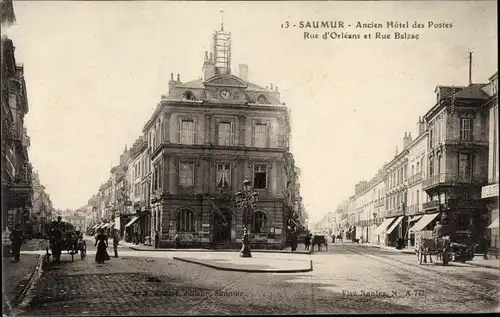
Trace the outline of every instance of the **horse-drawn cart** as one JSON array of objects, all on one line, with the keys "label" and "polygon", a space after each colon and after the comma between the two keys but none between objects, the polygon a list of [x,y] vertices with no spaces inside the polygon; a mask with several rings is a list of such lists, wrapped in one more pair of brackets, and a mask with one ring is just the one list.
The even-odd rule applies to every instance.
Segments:
[{"label": "horse-drawn cart", "polygon": [[432,237],[432,231],[423,231],[415,233],[415,248],[418,264],[427,263],[427,256],[429,256],[430,263],[433,263],[432,256],[436,256],[436,259],[440,261],[444,265],[448,265],[451,258],[450,240],[449,237],[435,238]]},{"label": "horse-drawn cart", "polygon": [[[72,263],[74,260],[74,256],[79,253],[82,259],[84,259],[86,255],[86,243],[82,235],[79,231],[75,231],[73,226],[69,223],[61,222],[58,226],[54,224],[49,238],[50,244],[46,251],[49,258],[52,254],[53,258],[52,261],[55,262],[60,263],[60,258],[63,251],[67,251],[68,254],[71,255]],[[48,252],[50,247],[51,253]]]}]

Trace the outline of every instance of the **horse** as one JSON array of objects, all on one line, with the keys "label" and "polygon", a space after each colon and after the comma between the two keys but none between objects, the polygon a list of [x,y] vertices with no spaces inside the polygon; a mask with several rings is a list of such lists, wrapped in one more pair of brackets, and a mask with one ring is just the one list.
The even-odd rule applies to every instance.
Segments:
[{"label": "horse", "polygon": [[447,263],[447,259],[444,259],[444,256],[448,256],[447,251],[449,251],[450,243],[450,239],[448,235],[442,238],[422,239],[416,253],[417,259],[421,264],[422,262],[427,263],[427,255],[429,255],[429,261],[432,265],[433,262],[432,257],[433,254],[436,255],[436,261]]}]

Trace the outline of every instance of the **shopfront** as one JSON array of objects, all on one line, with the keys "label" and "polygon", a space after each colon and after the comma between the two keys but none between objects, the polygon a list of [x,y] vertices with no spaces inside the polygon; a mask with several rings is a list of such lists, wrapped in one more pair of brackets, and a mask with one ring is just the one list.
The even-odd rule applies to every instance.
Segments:
[{"label": "shopfront", "polygon": [[414,215],[416,216],[411,216],[407,217],[407,229],[405,235],[407,241],[407,245],[413,247],[415,244],[415,233],[409,230],[413,227],[413,225],[424,216],[422,215]]},{"label": "shopfront", "polygon": [[394,221],[397,218],[394,217],[390,218],[385,218],[378,228],[375,231],[375,233],[378,237],[377,242],[381,245],[388,245],[388,240],[386,232],[389,227]]},{"label": "shopfront", "polygon": [[498,184],[491,184],[493,185],[484,186],[482,189],[481,197],[486,203],[487,208],[488,212],[487,216],[489,225],[488,225],[486,234],[489,239],[489,243],[491,248],[497,248],[500,246],[499,239],[499,208],[498,204],[499,190]]}]

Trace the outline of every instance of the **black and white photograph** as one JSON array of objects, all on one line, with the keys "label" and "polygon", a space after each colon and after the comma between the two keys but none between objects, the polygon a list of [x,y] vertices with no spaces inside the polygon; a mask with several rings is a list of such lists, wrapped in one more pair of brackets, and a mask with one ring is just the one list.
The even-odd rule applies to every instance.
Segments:
[{"label": "black and white photograph", "polygon": [[146,1],[1,0],[2,279],[3,316],[110,316],[245,315],[483,313],[500,313],[498,87],[498,9],[496,1]]}]

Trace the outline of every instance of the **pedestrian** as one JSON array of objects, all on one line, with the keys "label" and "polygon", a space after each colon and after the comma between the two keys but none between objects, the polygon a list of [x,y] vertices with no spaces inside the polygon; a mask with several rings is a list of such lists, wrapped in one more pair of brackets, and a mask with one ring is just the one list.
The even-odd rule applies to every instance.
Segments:
[{"label": "pedestrian", "polygon": [[160,248],[159,247],[159,242],[160,238],[159,235],[158,230],[155,230],[154,243],[155,250],[156,249]]},{"label": "pedestrian", "polygon": [[135,235],[135,244],[138,245],[139,243],[139,234],[136,230]]},{"label": "pedestrian", "polygon": [[297,236],[295,231],[292,231],[291,244],[291,250],[292,252],[296,251],[297,245]]},{"label": "pedestrian", "polygon": [[20,260],[20,252],[22,244],[24,240],[24,236],[19,223],[17,223],[14,230],[10,233],[10,239],[12,242],[12,253],[14,257],[15,262],[19,262]]},{"label": "pedestrian", "polygon": [[118,258],[118,246],[120,238],[119,234],[117,229],[114,229],[113,241],[114,257],[117,258]]},{"label": "pedestrian", "polygon": [[325,235],[325,249],[328,253],[328,239],[329,239],[328,235]]},{"label": "pedestrian", "polygon": [[97,246],[97,253],[96,251],[95,261],[100,264],[102,264],[106,261],[109,260],[109,256],[107,253],[108,242],[108,238],[105,234],[103,229],[98,230],[100,231],[96,238],[95,246]]},{"label": "pedestrian", "polygon": [[176,249],[180,248],[180,236],[177,232],[175,236],[174,248]]},{"label": "pedestrian", "polygon": [[309,234],[306,234],[305,239],[305,250],[309,250],[310,242],[310,238]]}]

